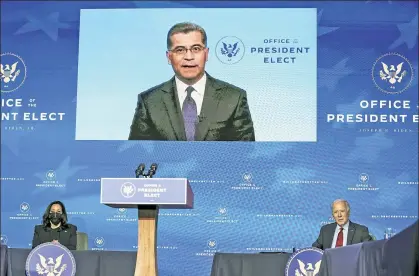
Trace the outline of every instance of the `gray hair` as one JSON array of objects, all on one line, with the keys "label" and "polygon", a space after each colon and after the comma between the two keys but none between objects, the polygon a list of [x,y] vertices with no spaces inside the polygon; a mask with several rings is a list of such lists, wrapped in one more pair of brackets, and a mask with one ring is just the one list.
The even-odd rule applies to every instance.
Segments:
[{"label": "gray hair", "polygon": [[331,205],[331,210],[333,215],[333,208],[335,203],[341,202],[345,203],[346,209],[348,213],[349,216],[350,212],[350,205],[348,201],[344,199],[336,199]]},{"label": "gray hair", "polygon": [[181,22],[183,23],[178,23],[171,27],[167,35],[167,49],[169,50],[172,46],[172,44],[171,37],[176,34],[181,33],[187,34],[188,33],[196,31],[200,32],[202,36],[202,42],[206,47],[207,45],[207,36],[205,30],[200,26],[196,24],[189,22]]}]

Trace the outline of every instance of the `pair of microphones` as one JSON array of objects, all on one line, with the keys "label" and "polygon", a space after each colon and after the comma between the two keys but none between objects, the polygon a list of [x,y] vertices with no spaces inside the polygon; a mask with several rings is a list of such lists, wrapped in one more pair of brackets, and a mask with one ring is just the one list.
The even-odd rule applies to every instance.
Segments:
[{"label": "pair of microphones", "polygon": [[151,178],[155,175],[157,168],[158,167],[156,163],[153,163],[151,164],[149,169],[148,172],[145,172],[145,164],[143,163],[141,163],[137,168],[135,171],[136,178],[140,178],[140,176],[147,178]]}]

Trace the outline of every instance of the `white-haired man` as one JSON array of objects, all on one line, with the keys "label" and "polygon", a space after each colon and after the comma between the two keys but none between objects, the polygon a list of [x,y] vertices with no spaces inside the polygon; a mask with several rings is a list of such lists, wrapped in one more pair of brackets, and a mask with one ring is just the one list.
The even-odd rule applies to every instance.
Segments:
[{"label": "white-haired man", "polygon": [[342,199],[336,199],[331,205],[332,213],[335,223],[325,225],[321,228],[320,233],[317,239],[312,246],[323,250],[329,248],[333,248],[360,243],[373,240],[371,236],[370,236],[368,228],[366,226],[351,222],[349,219],[350,213],[350,205],[346,200]]}]

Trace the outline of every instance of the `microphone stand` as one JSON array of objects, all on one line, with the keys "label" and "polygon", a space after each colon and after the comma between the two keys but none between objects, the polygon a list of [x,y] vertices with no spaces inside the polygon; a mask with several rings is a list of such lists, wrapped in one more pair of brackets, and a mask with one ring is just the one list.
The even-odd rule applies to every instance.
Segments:
[{"label": "microphone stand", "polygon": [[[138,240],[137,263],[135,271],[135,275],[157,275],[156,256],[157,247],[156,240],[157,227],[159,208],[158,204],[148,203],[150,204],[141,204],[137,205],[138,213]],[[147,173],[144,172],[145,168],[145,164],[141,163],[135,171],[136,178],[144,177],[147,178],[152,178],[158,168],[156,163],[151,164],[150,168]],[[138,180],[140,186],[144,181]],[[140,272],[140,267],[139,263],[141,263],[141,272]],[[146,254],[142,254],[146,250]],[[143,267],[144,263],[147,265]]]}]

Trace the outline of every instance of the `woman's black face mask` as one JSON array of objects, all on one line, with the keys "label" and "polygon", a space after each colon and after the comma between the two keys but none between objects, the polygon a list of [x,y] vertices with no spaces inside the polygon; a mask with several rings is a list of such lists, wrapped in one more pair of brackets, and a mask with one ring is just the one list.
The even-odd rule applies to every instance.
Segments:
[{"label": "woman's black face mask", "polygon": [[62,214],[60,213],[56,213],[52,212],[51,214],[50,212],[48,219],[49,217],[49,219],[52,224],[57,225],[62,221]]}]

